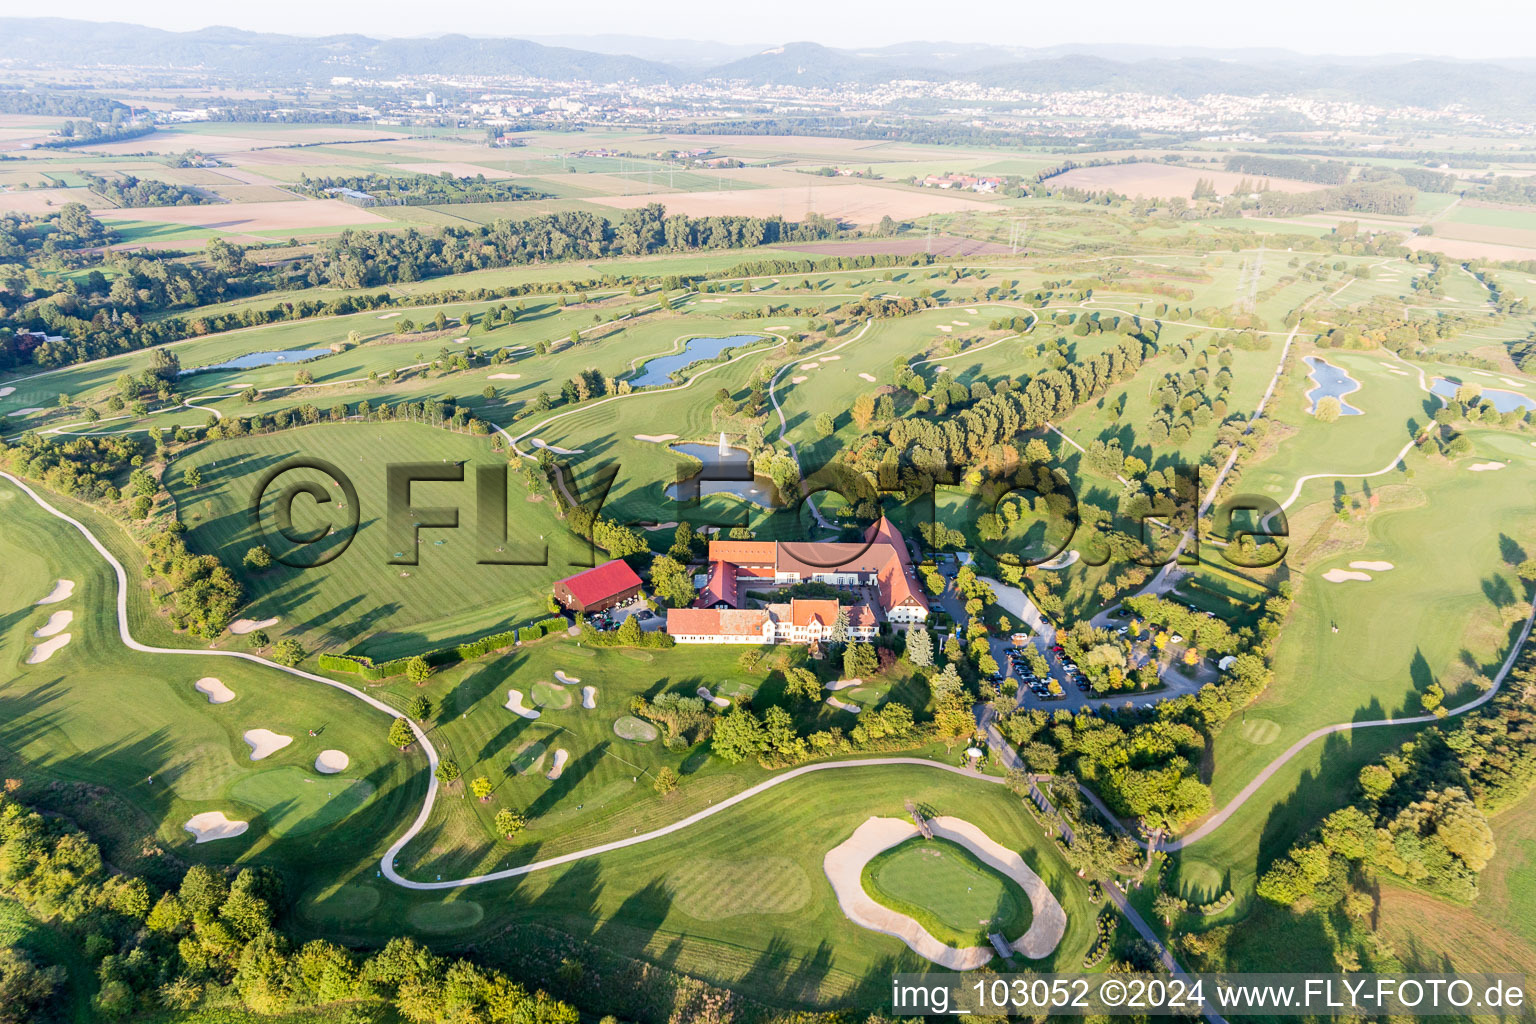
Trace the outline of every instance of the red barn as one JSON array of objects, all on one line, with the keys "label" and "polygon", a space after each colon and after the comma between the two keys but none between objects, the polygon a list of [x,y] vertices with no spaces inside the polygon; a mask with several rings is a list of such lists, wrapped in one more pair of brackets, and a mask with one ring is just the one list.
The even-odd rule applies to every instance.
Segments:
[{"label": "red barn", "polygon": [[637,595],[643,583],[625,561],[615,560],[557,581],[553,585],[554,596],[565,609],[590,614],[611,609]]}]

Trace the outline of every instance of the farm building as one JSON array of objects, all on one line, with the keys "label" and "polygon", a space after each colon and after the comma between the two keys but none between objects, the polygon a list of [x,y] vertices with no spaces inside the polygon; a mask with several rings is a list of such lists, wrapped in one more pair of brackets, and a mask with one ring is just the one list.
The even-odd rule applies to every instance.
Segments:
[{"label": "farm building", "polygon": [[623,560],[615,560],[557,581],[552,585],[555,599],[567,610],[589,614],[607,610],[625,602],[639,593],[643,582]]}]

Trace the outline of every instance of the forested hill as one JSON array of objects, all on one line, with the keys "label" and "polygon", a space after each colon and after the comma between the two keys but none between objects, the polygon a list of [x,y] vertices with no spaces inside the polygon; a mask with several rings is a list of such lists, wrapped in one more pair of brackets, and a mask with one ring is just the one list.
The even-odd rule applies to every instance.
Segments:
[{"label": "forested hill", "polygon": [[[99,23],[49,18],[3,18],[0,31],[12,54],[27,54],[45,65],[192,68],[242,81],[326,81],[337,75],[373,77],[406,74],[438,74],[521,75],[557,80],[626,81],[648,84],[710,80],[826,88],[914,78],[1036,91],[1097,90],[1173,95],[1289,93],[1317,95],[1387,106],[1465,104],[1484,111],[1528,111],[1536,107],[1536,70],[1527,64],[1392,57],[1369,61],[1311,57],[1271,50],[1246,52],[1238,60],[1207,53],[1145,54],[1083,47],[1081,52],[975,47],[923,42],[860,52],[795,41],[730,61],[687,70],[645,56],[550,46],[515,38],[474,38],[462,35],[382,40],[359,34],[307,37],[216,28],[180,33],[120,23]],[[646,50],[645,40],[634,40],[636,51]]]}]

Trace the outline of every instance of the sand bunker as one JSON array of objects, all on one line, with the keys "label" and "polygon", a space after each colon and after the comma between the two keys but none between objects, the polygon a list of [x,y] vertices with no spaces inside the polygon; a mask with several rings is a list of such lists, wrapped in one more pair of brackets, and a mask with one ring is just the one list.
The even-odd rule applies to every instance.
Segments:
[{"label": "sand bunker", "polygon": [[515,373],[496,373],[489,375],[488,379],[493,380],[520,380],[523,375]]},{"label": "sand bunker", "polygon": [[393,312],[389,313],[383,314],[377,318],[383,320],[395,318],[402,316],[402,312]]},{"label": "sand bunker", "polygon": [[232,634],[241,635],[248,634],[255,631],[270,628],[279,622],[279,617],[270,617],[262,620],[253,620],[246,618],[239,619],[230,624],[229,630]]},{"label": "sand bunker", "polygon": [[1336,568],[1323,573],[1322,578],[1328,582],[1339,583],[1349,581],[1368,581],[1372,578],[1368,573]]},{"label": "sand bunker", "polygon": [[6,386],[4,387],[0,387],[0,398],[6,397],[15,392],[15,388],[12,386]]},{"label": "sand bunker", "polygon": [[1527,382],[1518,381],[1505,377],[1500,377],[1499,379],[1503,384],[1514,387],[1524,387]]},{"label": "sand bunker", "polygon": [[537,438],[533,438],[531,442],[535,447],[544,448],[557,454],[568,455],[581,454],[585,449],[567,449],[548,444],[541,439]]},{"label": "sand bunker", "polygon": [[59,579],[52,592],[42,599],[36,602],[37,605],[47,605],[62,602],[72,595],[75,585],[74,581],[65,579]]},{"label": "sand bunker", "polygon": [[657,531],[667,529],[672,529],[680,525],[675,521],[669,521],[645,527],[646,531]]},{"label": "sand bunker", "polygon": [[17,411],[17,415],[26,415],[38,413],[45,410],[41,407],[27,407]]},{"label": "sand bunker", "polygon": [[61,632],[72,622],[74,615],[73,611],[60,611],[52,614],[45,625],[34,631],[33,637],[40,639],[51,637]]},{"label": "sand bunker", "polygon": [[209,704],[222,704],[233,700],[236,695],[227,685],[217,678],[213,677],[203,677],[194,683],[194,688],[208,697]]},{"label": "sand bunker", "polygon": [[979,309],[966,308],[964,312],[971,315],[979,315]]},{"label": "sand bunker", "polygon": [[223,812],[213,811],[196,814],[185,823],[184,828],[195,836],[195,843],[200,844],[206,842],[237,837],[247,831],[248,823],[244,821],[231,821]]},{"label": "sand bunker", "polygon": [[855,687],[862,685],[862,678],[857,678],[841,679],[826,683],[824,687],[826,690],[834,692]]},{"label": "sand bunker", "polygon": [[[843,912],[857,926],[895,936],[924,958],[952,970],[974,970],[988,964],[997,953],[991,946],[956,948],[943,944],[910,917],[882,905],[867,894],[861,882],[862,869],[874,856],[919,834],[916,824],[906,819],[869,817],[851,836],[826,854],[823,867]],[[941,815],[928,821],[934,837],[961,845],[989,867],[1011,879],[1025,892],[1032,906],[1032,920],[1029,929],[1010,945],[1015,951],[1031,959],[1045,958],[1057,948],[1065,932],[1066,915],[1056,897],[1016,852],[1008,849],[965,820]]]},{"label": "sand bunker", "polygon": [[1506,463],[1492,462],[1483,462],[1473,464],[1467,468],[1473,472],[1480,472],[1501,470],[1506,467]]},{"label": "sand bunker", "polygon": [[857,375],[862,379],[874,384],[877,380],[876,377],[868,373],[861,372]]},{"label": "sand bunker", "polygon": [[569,758],[568,752],[563,749],[557,749],[553,756],[553,764],[550,770],[545,776],[552,781],[559,779],[562,773],[565,765]]},{"label": "sand bunker", "polygon": [[818,357],[821,362],[835,361],[843,358],[839,355],[826,355]]},{"label": "sand bunker", "polygon": [[453,339],[455,344],[462,344],[466,343],[470,340],[468,336],[464,336]]},{"label": "sand bunker", "polygon": [[970,326],[969,322],[956,320],[951,323],[956,326]]},{"label": "sand bunker", "polygon": [[808,376],[800,375],[802,376],[795,376],[791,378],[791,383],[796,384],[803,383],[809,379]]},{"label": "sand bunker", "polygon": [[26,658],[26,664],[40,664],[48,660],[54,653],[68,644],[72,637],[71,633],[64,633],[38,644]]},{"label": "sand bunker", "polygon": [[727,698],[712,695],[711,691],[707,687],[699,686],[696,691],[698,696],[719,708],[725,708],[730,706],[730,702]]},{"label": "sand bunker", "polygon": [[596,708],[596,699],[597,691],[596,687],[590,685],[582,687],[581,694],[581,706],[585,709],[591,710]]},{"label": "sand bunker", "polygon": [[346,770],[350,763],[349,757],[345,752],[334,749],[328,749],[323,751],[317,756],[314,764],[317,771],[324,774],[335,774]]},{"label": "sand bunker", "polygon": [[947,333],[952,332],[953,328],[951,325],[937,325],[939,331]]},{"label": "sand bunker", "polygon": [[679,439],[679,435],[670,433],[653,435],[649,434],[635,434],[634,438],[640,441],[652,443],[663,443]]},{"label": "sand bunker", "polygon": [[935,369],[937,373],[943,373],[948,372],[949,368],[943,365],[939,365]]},{"label": "sand bunker", "polygon": [[538,710],[527,707],[523,702],[523,693],[515,688],[508,691],[509,696],[505,707],[521,717],[531,720],[540,718],[541,714]]},{"label": "sand bunker", "polygon": [[564,685],[577,685],[582,681],[576,677],[570,676],[561,670],[557,670],[553,673],[557,681]]},{"label": "sand bunker", "polygon": [[276,733],[263,727],[246,731],[243,735],[243,739],[252,749],[250,760],[254,761],[263,759],[292,743],[292,737]]},{"label": "sand bunker", "polygon": [[858,705],[843,701],[835,697],[828,697],[825,702],[830,706],[843,711],[854,714],[859,714],[862,708]]},{"label": "sand bunker", "polygon": [[1349,563],[1351,569],[1371,571],[1388,571],[1395,568],[1394,563],[1384,561],[1358,560]]},{"label": "sand bunker", "polygon": [[800,364],[799,369],[806,370],[810,370],[818,368],[820,364],[817,362],[810,362],[806,363]]}]

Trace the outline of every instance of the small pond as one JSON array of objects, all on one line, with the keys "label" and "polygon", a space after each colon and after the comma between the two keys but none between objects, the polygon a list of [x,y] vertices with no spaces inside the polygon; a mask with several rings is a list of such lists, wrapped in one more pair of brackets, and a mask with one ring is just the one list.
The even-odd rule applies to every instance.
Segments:
[{"label": "small pond", "polygon": [[[1536,401],[1527,396],[1511,391],[1499,389],[1481,388],[1481,400],[1492,405],[1498,413],[1520,410],[1527,411],[1536,409]],[[1458,382],[1442,377],[1435,377],[1430,388],[1433,393],[1454,402],[1457,391],[1465,382]]]},{"label": "small pond", "polygon": [[727,337],[698,337],[687,340],[681,352],[650,359],[641,366],[637,375],[629,381],[634,388],[668,383],[673,373],[692,363],[717,357],[728,349],[744,346],[765,340],[759,335],[736,335]]},{"label": "small pond", "polygon": [[250,369],[285,363],[295,364],[333,354],[330,348],[300,349],[280,351],[264,351],[248,353],[220,363],[181,370],[183,376],[196,373]]},{"label": "small pond", "polygon": [[1358,415],[1363,412],[1343,401],[1343,397],[1360,389],[1361,385],[1344,370],[1319,357],[1309,356],[1304,360],[1310,369],[1309,378],[1315,385],[1306,395],[1311,404],[1309,412],[1315,412],[1318,402],[1326,396],[1340,399],[1341,415]]},{"label": "small pond", "polygon": [[774,508],[781,504],[775,485],[770,479],[754,475],[745,449],[728,447],[723,457],[717,444],[685,443],[670,446],[672,450],[697,459],[705,464],[699,473],[683,481],[669,483],[664,491],[669,499],[683,501],[711,494],[731,494],[764,508]]}]

